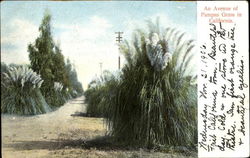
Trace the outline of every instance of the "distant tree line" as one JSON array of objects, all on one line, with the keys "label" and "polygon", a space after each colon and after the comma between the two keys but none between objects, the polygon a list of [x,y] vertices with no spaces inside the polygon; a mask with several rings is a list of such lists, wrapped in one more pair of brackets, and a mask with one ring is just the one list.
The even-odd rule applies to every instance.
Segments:
[{"label": "distant tree line", "polygon": [[[26,65],[11,64],[7,65],[1,61],[1,98],[2,96],[1,103],[5,104],[1,107],[1,112],[7,113],[30,114],[35,114],[47,112],[41,108],[48,104],[52,109],[59,106],[63,105],[67,100],[73,98],[83,95],[83,91],[82,84],[78,80],[77,73],[75,69],[69,59],[65,60],[65,58],[61,51],[59,43],[55,43],[52,36],[51,27],[51,17],[50,12],[46,11],[39,29],[40,34],[37,38],[34,43],[28,45],[28,48],[30,64]],[[28,89],[37,89],[35,90],[39,96],[39,97],[28,99],[33,96],[24,95],[22,94],[28,92],[32,92]],[[35,108],[37,101],[37,99],[44,100],[39,102],[41,109],[40,112],[37,112],[37,108]],[[35,83],[39,80],[41,82],[38,87]],[[19,108],[22,103],[22,109]],[[30,86],[24,86],[26,85],[32,85]],[[15,96],[12,94],[15,93]],[[12,96],[14,97],[7,97]]]},{"label": "distant tree line", "polygon": [[65,99],[78,96],[78,95],[83,93],[83,89],[81,84],[78,80],[76,71],[73,67],[69,59],[68,58],[66,63],[61,50],[59,44],[54,42],[52,35],[51,28],[51,16],[48,11],[46,11],[43,19],[41,24],[39,28],[40,36],[35,40],[34,44],[29,44],[28,47],[29,57],[32,69],[39,74],[40,74],[44,81],[44,83],[41,88],[42,93],[46,98],[48,103],[53,105],[57,105],[61,103],[55,102],[55,91],[54,89],[55,83],[60,83],[63,85],[62,92],[64,95]]}]

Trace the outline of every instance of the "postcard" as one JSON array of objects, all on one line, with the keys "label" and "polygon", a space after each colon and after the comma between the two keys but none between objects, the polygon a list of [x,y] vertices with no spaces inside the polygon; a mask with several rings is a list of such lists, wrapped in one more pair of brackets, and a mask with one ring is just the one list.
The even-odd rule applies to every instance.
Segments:
[{"label": "postcard", "polygon": [[157,158],[230,157],[249,157],[249,36],[248,1],[91,1],[1,1],[1,146],[1,157],[6,158],[131,158]]}]

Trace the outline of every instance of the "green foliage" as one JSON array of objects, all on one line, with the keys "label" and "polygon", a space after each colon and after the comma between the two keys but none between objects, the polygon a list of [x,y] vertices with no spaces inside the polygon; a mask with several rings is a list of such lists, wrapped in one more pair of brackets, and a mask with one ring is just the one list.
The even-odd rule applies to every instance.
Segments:
[{"label": "green foliage", "polygon": [[106,117],[110,133],[119,142],[147,147],[164,146],[168,145],[183,146],[193,146],[196,142],[197,136],[197,117],[196,112],[197,112],[196,75],[193,76],[191,62],[195,46],[192,40],[184,40],[184,34],[170,28],[163,30],[159,27],[158,20],[155,24],[148,21],[149,31],[136,30],[132,43],[126,42],[120,45],[121,51],[124,55],[127,62],[122,70],[119,80],[108,80],[111,82],[93,82],[96,86],[90,86],[85,94],[88,105],[87,112]]},{"label": "green foliage", "polygon": [[70,87],[70,81],[68,73],[66,69],[66,65],[64,61],[65,61],[64,57],[60,49],[59,43],[58,45],[55,45],[55,52],[51,55],[53,55],[52,59],[53,59],[54,66],[50,69],[52,69],[52,72],[54,76],[54,82],[58,82],[62,83],[62,84],[65,90],[67,88],[65,87]]},{"label": "green foliage", "polygon": [[2,77],[2,73],[6,73],[8,69],[7,65],[3,62],[1,62],[1,79]]},{"label": "green foliage", "polygon": [[78,80],[77,73],[69,59],[67,59],[66,68],[66,72],[67,76],[69,79],[69,90],[68,90],[71,96],[74,97],[81,96],[83,94],[83,90],[82,85]]},{"label": "green foliage", "polygon": [[29,56],[31,64],[31,68],[36,72],[41,75],[41,76],[44,80],[44,84],[43,85],[42,90],[46,92],[45,95],[46,97],[48,93],[51,89],[49,88],[53,86],[52,82],[54,77],[54,75],[51,69],[54,65],[53,60],[53,53],[54,43],[52,38],[51,27],[51,15],[47,12],[46,12],[39,28],[40,34],[38,38],[36,40],[34,44],[29,44],[28,48]]},{"label": "green foliage", "polygon": [[[53,39],[51,29],[51,15],[46,11],[41,24],[39,28],[40,34],[38,38],[36,39],[34,44],[29,44],[28,48],[30,63],[31,61],[31,68],[36,72],[41,75],[41,76],[44,81],[44,83],[41,88],[42,93],[45,97],[47,102],[51,105],[56,107],[65,104],[66,100],[71,98],[71,96],[76,97],[82,95],[83,92],[81,83],[78,82],[76,73],[74,70],[68,69],[68,63],[66,66],[63,55],[61,52],[59,44],[56,45]],[[54,90],[54,83],[59,81],[63,86],[63,90],[59,92]],[[69,89],[69,91],[66,90]]]},{"label": "green foliage", "polygon": [[108,71],[104,71],[103,76],[102,76],[99,78],[94,79],[90,84],[89,82],[88,89],[84,92],[85,98],[85,100],[87,104],[87,106],[86,110],[88,115],[96,117],[107,117],[109,112],[108,110],[108,106],[109,104],[114,98],[117,92],[117,86],[119,82],[119,78],[118,78],[114,75]]},{"label": "green foliage", "polygon": [[48,11],[46,11],[43,19],[39,29],[40,34],[33,44],[29,44],[28,49],[30,62],[29,69],[20,65],[12,64],[9,66],[13,67],[9,70],[8,66],[1,62],[1,109],[3,113],[28,114],[40,114],[49,111],[50,109],[47,103],[53,108],[63,105],[67,100],[73,97],[77,97],[83,94],[82,84],[78,80],[76,71],[72,68],[72,64],[68,61],[66,65],[65,60],[60,48],[59,44],[55,44],[53,40],[51,28],[51,16]]},{"label": "green foliage", "polygon": [[31,66],[32,69],[39,74],[40,74],[44,81],[44,83],[42,87],[41,86],[42,93],[45,97],[47,101],[50,105],[53,105],[53,101],[50,97],[53,91],[51,87],[53,87],[54,79],[54,75],[52,69],[55,65],[57,63],[53,63],[53,57],[54,51],[53,53],[54,46],[54,42],[52,37],[51,28],[51,16],[47,11],[45,14],[41,24],[39,28],[40,34],[38,38],[36,39],[34,44],[29,44],[28,49]]},{"label": "green foliage", "polygon": [[3,62],[1,62],[1,105],[3,105],[3,101],[2,103],[3,99],[3,96],[6,95],[6,89],[3,83],[4,79],[4,75],[3,74],[8,72],[8,66]]},{"label": "green foliage", "polygon": [[11,68],[5,67],[7,68],[5,72],[1,72],[1,78],[2,76],[1,83],[1,96],[1,113],[18,114],[28,115],[41,114],[50,111],[50,109],[40,91],[40,88],[43,82],[43,81],[40,76],[32,70],[28,68],[23,66],[24,67],[9,67]]},{"label": "green foliage", "polygon": [[69,99],[71,98],[68,98],[65,92],[66,90],[63,89],[63,85],[62,84],[58,82],[54,82],[53,90],[51,92],[49,96],[48,95],[46,99],[49,100],[50,100],[51,104],[52,105],[54,106],[52,107],[57,107],[62,105]]},{"label": "green foliage", "polygon": [[149,22],[149,31],[147,32],[140,30],[136,30],[132,44],[127,42],[121,45],[122,52],[125,56],[127,60],[127,64],[123,67],[122,71],[121,80],[118,86],[118,91],[113,100],[109,102],[109,111],[107,119],[111,130],[111,134],[119,140],[130,143],[151,147],[157,145],[193,145],[196,140],[196,130],[197,118],[196,113],[197,109],[196,96],[196,85],[193,84],[196,78],[190,73],[190,62],[194,45],[191,41],[183,41],[183,35],[173,29],[167,29],[162,31],[157,22],[155,26],[152,22]]}]

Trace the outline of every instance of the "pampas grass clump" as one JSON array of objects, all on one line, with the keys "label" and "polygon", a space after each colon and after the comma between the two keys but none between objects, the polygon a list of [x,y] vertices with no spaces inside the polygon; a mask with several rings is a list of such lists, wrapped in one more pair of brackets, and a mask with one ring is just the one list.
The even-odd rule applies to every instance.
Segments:
[{"label": "pampas grass clump", "polygon": [[116,96],[118,84],[119,82],[119,75],[112,74],[112,73],[108,71],[104,71],[103,75],[96,79],[92,80],[88,86],[88,88],[84,93],[85,97],[85,101],[87,104],[86,110],[88,115],[90,116],[99,117],[107,117],[108,113],[109,113],[108,108],[109,104],[113,101],[115,96]]},{"label": "pampas grass clump", "polygon": [[49,106],[46,102],[40,91],[40,88],[43,82],[43,81],[39,75],[31,69],[28,69],[30,68],[23,66],[19,66],[21,67],[8,67],[8,70],[2,74],[1,87],[3,87],[2,98],[1,112],[4,113],[15,114],[28,115],[32,115],[45,113],[50,111],[51,110]]},{"label": "pampas grass clump", "polygon": [[58,82],[54,82],[54,90],[56,91],[60,91],[58,92],[62,91],[63,87],[63,85],[62,84]]},{"label": "pampas grass clump", "polygon": [[185,34],[171,28],[163,29],[160,28],[158,23],[148,22],[149,29],[147,31],[141,30],[136,31],[132,42],[125,42],[120,46],[121,50],[125,57],[127,62],[122,69],[119,83],[116,86],[116,91],[112,97],[104,97],[108,108],[107,119],[110,133],[117,141],[146,147],[150,147],[166,145],[181,146],[193,146],[196,142],[197,111],[196,90],[196,83],[195,85],[196,76],[192,72],[192,66],[191,62],[195,51],[195,46],[193,40],[185,40]]},{"label": "pampas grass clump", "polygon": [[48,95],[46,99],[48,99],[51,106],[53,110],[54,110],[61,106],[66,102],[67,102],[68,98],[67,92],[62,83],[58,82],[54,82],[54,86],[51,91],[49,97]]}]

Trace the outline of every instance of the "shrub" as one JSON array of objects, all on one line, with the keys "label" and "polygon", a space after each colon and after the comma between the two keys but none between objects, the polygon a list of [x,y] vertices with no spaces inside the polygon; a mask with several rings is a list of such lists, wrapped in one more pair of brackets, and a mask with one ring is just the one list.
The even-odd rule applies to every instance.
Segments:
[{"label": "shrub", "polygon": [[64,96],[64,92],[62,83],[56,82],[54,82],[54,86],[50,93],[50,95],[46,97],[46,100],[48,100],[50,105],[51,105],[52,108],[56,108],[64,104],[67,100],[68,99]]},{"label": "shrub", "polygon": [[43,81],[40,76],[32,70],[28,68],[23,66],[18,66],[20,67],[11,67],[7,68],[7,71],[2,74],[1,87],[3,87],[3,93],[1,93],[2,97],[1,104],[1,113],[18,114],[28,115],[41,114],[47,112],[51,110],[47,103],[46,102],[40,91],[40,88],[43,82]]},{"label": "shrub", "polygon": [[170,28],[163,30],[158,26],[158,21],[156,25],[149,21],[149,31],[137,30],[134,35],[133,43],[125,42],[120,47],[122,52],[125,56],[127,63],[122,69],[120,82],[116,86],[116,92],[105,98],[108,109],[107,121],[110,129],[110,134],[120,141],[131,144],[150,147],[158,145],[183,145],[187,146],[195,144],[196,138],[197,110],[196,91],[196,86],[195,84],[196,76],[191,73],[191,62],[195,46],[192,40],[184,40],[184,34]]},{"label": "shrub", "polygon": [[104,71],[103,75],[98,78],[94,79],[89,85],[88,89],[86,90],[84,94],[86,99],[85,100],[87,104],[87,106],[86,110],[88,115],[98,117],[107,117],[109,111],[108,110],[108,106],[115,96],[117,92],[117,86],[119,82],[119,78],[117,77],[113,74],[107,71]]}]

